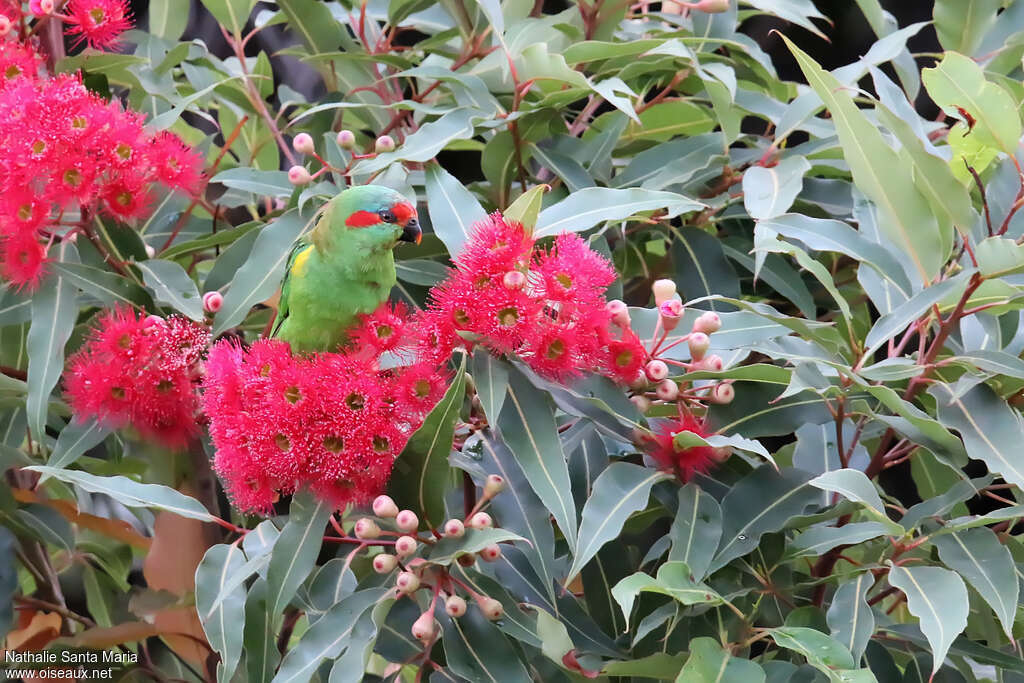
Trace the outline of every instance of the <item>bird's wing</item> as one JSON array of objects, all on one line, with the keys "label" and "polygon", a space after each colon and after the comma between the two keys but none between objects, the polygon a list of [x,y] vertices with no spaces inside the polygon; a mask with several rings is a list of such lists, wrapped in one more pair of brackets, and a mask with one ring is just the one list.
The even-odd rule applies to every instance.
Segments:
[{"label": "bird's wing", "polygon": [[314,246],[304,239],[299,239],[293,246],[289,255],[287,262],[279,299],[277,315],[270,336],[276,337],[282,324],[289,314],[289,295],[291,278],[298,268],[302,265]]}]

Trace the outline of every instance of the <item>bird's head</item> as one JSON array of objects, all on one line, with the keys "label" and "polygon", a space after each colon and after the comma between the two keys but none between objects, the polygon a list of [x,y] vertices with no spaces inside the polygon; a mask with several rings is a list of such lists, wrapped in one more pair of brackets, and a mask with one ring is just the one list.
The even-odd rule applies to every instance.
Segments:
[{"label": "bird's head", "polygon": [[400,241],[419,243],[422,236],[415,207],[405,196],[389,188],[376,185],[365,185],[346,189],[331,201],[326,208],[324,218],[318,225],[318,230],[322,226],[327,232],[318,235],[314,232],[314,238],[330,241],[344,234],[345,242],[364,249],[391,249]]}]

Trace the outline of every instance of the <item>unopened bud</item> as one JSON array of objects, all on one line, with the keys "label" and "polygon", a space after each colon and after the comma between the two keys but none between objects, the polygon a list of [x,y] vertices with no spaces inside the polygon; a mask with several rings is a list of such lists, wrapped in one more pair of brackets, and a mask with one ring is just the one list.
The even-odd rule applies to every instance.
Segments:
[{"label": "unopened bud", "polygon": [[662,360],[653,360],[648,362],[645,368],[646,375],[652,382],[659,382],[667,377],[669,373],[668,367]]},{"label": "unopened bud", "polygon": [[649,383],[645,371],[641,369],[637,371],[637,373],[633,380],[629,385],[629,388],[634,391],[642,391],[648,389]]},{"label": "unopened bud", "polygon": [[658,307],[664,302],[673,298],[677,291],[675,282],[667,279],[661,279],[654,282],[652,286],[652,291],[655,298],[655,303]]},{"label": "unopened bud", "polygon": [[210,291],[203,295],[202,300],[204,311],[211,314],[219,311],[223,304],[223,295],[217,291]]},{"label": "unopened bud", "polygon": [[500,619],[504,613],[504,609],[501,603],[495,599],[485,596],[480,596],[476,601],[479,608],[485,617],[489,620],[494,621]]},{"label": "unopened bud", "polygon": [[12,25],[10,19],[6,15],[0,14],[0,37],[6,36],[6,35],[11,29]]},{"label": "unopened bud", "polygon": [[443,531],[444,535],[448,537],[455,537],[455,538],[463,536],[465,532],[465,527],[462,521],[457,519],[450,519],[444,524]]},{"label": "unopened bud", "polygon": [[501,547],[497,544],[490,544],[482,549],[479,553],[480,558],[487,562],[493,562],[498,560],[501,556]]},{"label": "unopened bud", "polygon": [[164,324],[164,319],[159,316],[150,314],[143,321],[143,329],[147,331]]},{"label": "unopened bud", "polygon": [[372,520],[368,518],[361,518],[354,524],[354,533],[357,538],[362,539],[377,539],[380,535],[381,531],[377,524]]},{"label": "unopened bud", "polygon": [[720,13],[728,11],[729,7],[729,0],[700,0],[695,5],[691,5],[690,8],[694,10],[706,13]]},{"label": "unopened bud", "polygon": [[493,526],[493,521],[490,515],[485,512],[477,512],[468,520],[467,525],[471,528],[479,530],[490,528]]},{"label": "unopened bud", "polygon": [[391,136],[384,135],[377,138],[375,142],[375,152],[379,153],[390,152],[394,151],[395,147],[396,147],[395,142]]},{"label": "unopened bud", "polygon": [[356,141],[354,133],[350,130],[342,130],[338,132],[336,139],[338,145],[343,149],[351,149],[355,147]]},{"label": "unopened bud", "polygon": [[504,287],[510,290],[521,290],[527,284],[527,278],[525,274],[517,270],[513,270],[505,273],[503,277],[503,283]]},{"label": "unopened bud", "polygon": [[378,574],[385,574],[389,573],[397,566],[398,560],[396,556],[385,553],[375,555],[372,562],[373,568]]},{"label": "unopened bud", "polygon": [[312,177],[308,170],[303,166],[295,165],[290,168],[288,172],[288,179],[290,183],[296,186],[300,186],[308,184],[312,179]]},{"label": "unopened bud", "polygon": [[30,0],[29,5],[30,12],[37,17],[48,15],[54,11],[54,0]]},{"label": "unopened bud", "polygon": [[445,602],[445,610],[448,615],[452,617],[460,617],[464,615],[467,609],[467,603],[462,597],[455,595],[451,595]]},{"label": "unopened bud", "polygon": [[628,307],[623,301],[615,299],[606,303],[606,311],[610,314],[612,323],[624,329],[630,328],[631,324],[631,319],[629,313]]},{"label": "unopened bud", "polygon": [[696,319],[692,328],[694,332],[700,332],[709,335],[719,330],[722,324],[720,316],[712,310],[704,313]]},{"label": "unopened bud", "polygon": [[505,489],[506,485],[505,479],[498,475],[492,474],[487,477],[483,490],[484,497],[488,499],[492,498]]},{"label": "unopened bud", "polygon": [[439,626],[430,610],[421,614],[414,623],[411,629],[412,635],[418,640],[422,642],[432,640],[437,633]]},{"label": "unopened bud", "polygon": [[659,315],[662,328],[667,332],[673,331],[678,325],[682,316],[684,307],[678,299],[670,299],[661,303],[658,307]]},{"label": "unopened bud", "polygon": [[412,536],[400,536],[395,543],[395,552],[400,557],[405,557],[414,553],[416,550],[418,543]]},{"label": "unopened bud", "polygon": [[726,461],[732,455],[732,448],[728,446],[724,446],[720,447],[717,447],[713,449],[711,456],[713,460],[720,464]]},{"label": "unopened bud", "polygon": [[293,140],[293,149],[297,152],[307,155],[313,154],[315,152],[315,148],[313,139],[308,133],[299,133]]},{"label": "unopened bud", "polygon": [[713,387],[709,399],[713,403],[723,405],[731,403],[735,397],[735,391],[731,383],[719,383]]},{"label": "unopened bud", "polygon": [[410,510],[405,509],[398,512],[395,519],[396,525],[401,531],[408,532],[415,531],[419,526],[419,521],[417,515]]},{"label": "unopened bud", "polygon": [[399,511],[397,505],[391,497],[386,495],[379,495],[374,500],[372,504],[372,508],[375,515],[384,518],[391,518],[396,516]]},{"label": "unopened bud", "polygon": [[723,370],[723,361],[720,356],[713,354],[694,364],[696,370],[704,370],[713,372],[717,372]]},{"label": "unopened bud", "polygon": [[692,360],[699,361],[703,359],[710,345],[710,339],[705,333],[699,332],[693,332],[689,335],[688,346]]},{"label": "unopened bud", "polygon": [[402,571],[396,579],[396,586],[401,593],[410,594],[414,592],[419,588],[420,584],[419,578],[412,572],[408,571]]},{"label": "unopened bud", "polygon": [[641,414],[647,413],[651,406],[651,401],[644,396],[640,395],[630,396],[630,400]]},{"label": "unopened bud", "polygon": [[476,560],[475,554],[471,553],[464,553],[457,556],[456,560],[460,566],[465,567],[470,567],[474,565]]},{"label": "unopened bud", "polygon": [[673,401],[679,396],[679,388],[677,383],[671,379],[665,379],[658,384],[655,390],[657,398],[664,401]]}]

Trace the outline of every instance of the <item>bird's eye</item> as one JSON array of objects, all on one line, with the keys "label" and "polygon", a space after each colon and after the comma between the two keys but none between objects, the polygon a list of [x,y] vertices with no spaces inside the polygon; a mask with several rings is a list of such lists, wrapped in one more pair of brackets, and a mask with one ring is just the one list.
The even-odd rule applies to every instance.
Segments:
[{"label": "bird's eye", "polygon": [[396,216],[392,211],[388,210],[382,210],[377,213],[382,222],[389,223],[396,223]]}]

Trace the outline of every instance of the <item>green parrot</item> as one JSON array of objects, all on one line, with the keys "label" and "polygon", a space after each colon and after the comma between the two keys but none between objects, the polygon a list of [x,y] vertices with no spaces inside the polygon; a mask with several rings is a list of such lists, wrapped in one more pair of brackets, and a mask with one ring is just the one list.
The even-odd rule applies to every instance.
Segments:
[{"label": "green parrot", "polygon": [[401,241],[419,243],[422,235],[414,205],[398,192],[382,186],[367,185],[348,188],[326,204],[313,229],[298,239],[289,256],[271,336],[289,342],[294,353],[335,350],[346,341],[347,330],[353,326],[358,315],[371,313],[387,299],[397,279],[392,249]]}]

